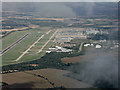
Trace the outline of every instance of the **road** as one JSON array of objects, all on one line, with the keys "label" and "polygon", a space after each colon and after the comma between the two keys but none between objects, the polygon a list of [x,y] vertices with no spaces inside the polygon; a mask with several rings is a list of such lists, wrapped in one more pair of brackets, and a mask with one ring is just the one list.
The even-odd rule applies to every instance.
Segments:
[{"label": "road", "polygon": [[54,33],[49,39],[42,47],[38,52],[39,53],[43,50],[46,45],[47,45],[57,32],[58,31],[54,32]]},{"label": "road", "polygon": [[[36,43],[38,43],[38,41],[42,39],[44,36],[43,34],[39,39],[32,44],[29,48],[18,57],[15,61],[19,61],[31,48],[35,46]],[[54,36],[57,31],[55,32],[54,33],[50,38],[42,47],[38,52],[39,54],[43,49],[49,42]],[[51,32],[51,30],[47,32],[45,33],[47,34]]]},{"label": "road", "polygon": [[12,48],[20,42],[26,38],[29,34],[28,33],[22,37],[12,44],[5,49],[0,52],[0,56],[1,56],[6,53],[6,52]]},{"label": "road", "polygon": [[15,61],[17,61],[21,59],[31,48],[35,46],[36,43],[38,43],[38,41],[42,39],[44,36],[43,34],[42,36],[35,41],[29,48],[18,57]]}]

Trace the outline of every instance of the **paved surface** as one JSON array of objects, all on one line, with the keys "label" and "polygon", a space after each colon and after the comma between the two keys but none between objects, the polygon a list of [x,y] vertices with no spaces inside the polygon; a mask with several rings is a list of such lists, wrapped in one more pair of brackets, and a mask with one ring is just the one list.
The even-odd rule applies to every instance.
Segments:
[{"label": "paved surface", "polygon": [[[18,57],[15,61],[19,61],[31,48],[35,46],[36,43],[38,43],[38,41],[42,39],[44,36],[43,34],[39,39],[32,44],[29,48]],[[53,33],[53,34],[49,39],[42,47],[37,53],[43,52],[42,51],[44,48],[50,41],[54,36],[55,35],[57,31]],[[48,34],[52,31],[51,30],[47,32],[45,33]]]},{"label": "paved surface", "polygon": [[42,47],[38,52],[38,53],[42,52],[42,51],[44,48],[50,41],[55,35],[57,31],[55,32],[54,33],[49,39]]},{"label": "paved surface", "polygon": [[0,56],[1,56],[5,53],[16,45],[27,37],[29,34],[28,33],[22,37],[12,44],[2,51],[0,52]]},{"label": "paved surface", "polygon": [[37,38],[39,39],[35,41],[29,48],[18,57],[15,61],[17,61],[21,59],[31,48],[35,46],[36,43],[38,43],[38,41],[42,39],[44,36],[43,34],[40,38]]}]

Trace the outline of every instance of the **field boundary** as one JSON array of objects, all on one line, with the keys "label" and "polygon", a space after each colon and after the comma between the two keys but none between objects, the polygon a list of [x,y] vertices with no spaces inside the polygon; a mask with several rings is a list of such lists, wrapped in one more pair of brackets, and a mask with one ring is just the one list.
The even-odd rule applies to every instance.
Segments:
[{"label": "field boundary", "polygon": [[79,52],[83,51],[82,50],[82,48],[84,44],[84,42],[82,43],[81,44],[78,51]]},{"label": "field boundary", "polygon": [[37,53],[43,52],[42,51],[45,47],[51,40],[57,32],[58,31],[54,32],[53,34],[49,39],[42,47]]}]

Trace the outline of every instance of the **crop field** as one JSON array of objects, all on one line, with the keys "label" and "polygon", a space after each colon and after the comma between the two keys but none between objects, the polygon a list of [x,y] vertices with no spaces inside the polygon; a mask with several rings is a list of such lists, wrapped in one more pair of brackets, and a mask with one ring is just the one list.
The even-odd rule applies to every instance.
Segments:
[{"label": "crop field", "polygon": [[2,43],[3,41],[2,46],[3,48],[1,49],[4,49],[8,47],[10,45],[16,41],[20,38],[24,36],[24,35],[28,33],[30,35],[23,40],[17,44],[12,48],[2,55],[2,65],[5,65],[17,63],[21,62],[34,60],[39,58],[45,54],[47,49],[52,45],[52,39],[48,42],[42,50],[42,51],[38,53],[38,52],[42,47],[49,39],[52,36],[54,32],[53,30],[50,30],[50,28],[35,28],[37,29],[33,29],[24,31],[18,31],[14,32],[11,34],[2,39]]},{"label": "crop field", "polygon": [[66,57],[61,59],[62,62],[66,64],[69,63],[70,63],[83,62],[85,60],[81,59],[84,57],[82,56],[78,56],[74,57]]},{"label": "crop field", "polygon": [[66,88],[87,88],[92,86],[83,82],[78,81],[72,78],[66,77],[65,74],[71,73],[71,72],[64,70],[55,69],[49,68],[45,68],[47,69],[42,69],[30,71],[24,71],[27,72],[38,75],[40,75],[46,78],[48,78],[48,80],[54,83],[54,86],[59,86],[57,87],[61,86],[64,86]]},{"label": "crop field", "polygon": [[21,72],[17,72],[15,73],[11,73],[2,75],[3,79],[3,83],[4,82],[8,83],[10,88],[52,88],[52,85],[46,80],[40,77],[35,76],[27,73]]}]

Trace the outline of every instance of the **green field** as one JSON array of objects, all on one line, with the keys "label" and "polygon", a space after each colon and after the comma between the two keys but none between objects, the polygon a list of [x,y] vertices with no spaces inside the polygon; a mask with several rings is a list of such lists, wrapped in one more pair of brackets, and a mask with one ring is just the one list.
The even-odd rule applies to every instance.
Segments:
[{"label": "green field", "polygon": [[[29,61],[33,60],[38,59],[46,53],[45,51],[52,45],[52,41],[49,42],[45,47],[42,52],[38,53],[37,53],[38,51],[42,46],[43,45],[46,43],[51,36],[52,34],[53,36],[54,31],[52,31],[48,34],[45,33],[47,32],[51,29],[49,28],[36,28],[38,29],[34,29],[23,31],[18,31],[14,32],[11,34],[5,37],[2,41],[3,42],[2,45],[4,50],[5,48],[13,43],[24,35],[28,33],[30,33],[30,35],[22,41],[7,52],[6,53],[2,55],[2,65],[5,65],[12,64],[25,61]],[[26,50],[37,40],[39,39],[37,38],[40,38],[44,33],[44,36],[35,46],[30,49],[30,51],[27,51],[29,52],[25,54],[20,60],[16,61],[13,60],[15,60]]]}]

